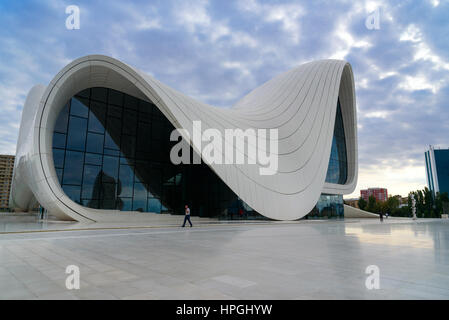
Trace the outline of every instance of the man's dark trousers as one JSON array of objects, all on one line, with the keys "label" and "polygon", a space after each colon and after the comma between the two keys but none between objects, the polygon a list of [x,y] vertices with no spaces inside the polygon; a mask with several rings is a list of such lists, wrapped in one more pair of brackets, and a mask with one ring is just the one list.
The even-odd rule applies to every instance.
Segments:
[{"label": "man's dark trousers", "polygon": [[191,227],[193,226],[191,221],[190,219],[190,215],[185,215],[184,222],[182,226],[183,227],[185,227],[186,221],[188,221]]}]

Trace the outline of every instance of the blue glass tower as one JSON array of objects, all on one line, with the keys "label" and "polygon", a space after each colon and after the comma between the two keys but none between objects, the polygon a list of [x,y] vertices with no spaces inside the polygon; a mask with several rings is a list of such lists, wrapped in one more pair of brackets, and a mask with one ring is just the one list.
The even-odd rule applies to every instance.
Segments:
[{"label": "blue glass tower", "polygon": [[434,149],[431,145],[428,151],[425,152],[426,172],[427,181],[429,189],[434,195],[445,192],[449,193],[449,149]]}]

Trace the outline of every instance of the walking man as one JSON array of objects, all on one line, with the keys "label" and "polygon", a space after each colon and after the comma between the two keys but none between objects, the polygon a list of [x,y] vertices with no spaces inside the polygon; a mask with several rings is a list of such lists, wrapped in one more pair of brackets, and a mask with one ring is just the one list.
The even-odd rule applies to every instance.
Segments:
[{"label": "walking man", "polygon": [[191,228],[193,226],[191,221],[190,218],[190,210],[188,206],[189,205],[185,205],[185,215],[184,222],[182,226],[183,227],[185,227],[186,221],[188,221],[190,225]]}]

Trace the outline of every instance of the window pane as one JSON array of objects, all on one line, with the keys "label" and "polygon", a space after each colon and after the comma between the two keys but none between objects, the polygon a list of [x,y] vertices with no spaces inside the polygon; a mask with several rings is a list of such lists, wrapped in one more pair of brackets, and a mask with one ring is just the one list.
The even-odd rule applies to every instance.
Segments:
[{"label": "window pane", "polygon": [[103,162],[103,170],[104,174],[103,178],[103,182],[112,182],[116,183],[118,180],[118,173],[119,159],[118,157],[106,156],[105,154]]},{"label": "window pane", "polygon": [[64,172],[63,183],[66,184],[81,185],[81,182],[83,166],[84,155],[82,152],[68,151],[67,150],[65,159]]},{"label": "window pane", "polygon": [[124,211],[132,211],[132,198],[119,198],[117,201],[117,209]]},{"label": "window pane", "polygon": [[141,151],[150,151],[151,143],[151,128],[150,124],[140,123],[139,124],[137,137],[137,141],[136,150]]},{"label": "window pane", "polygon": [[135,211],[146,211],[147,203],[147,192],[145,187],[144,184],[140,183],[135,183],[134,188],[133,209]]},{"label": "window pane", "polygon": [[54,132],[53,137],[53,147],[58,148],[65,148],[66,142],[66,135],[61,133]]},{"label": "window pane", "polygon": [[108,106],[108,116],[114,117],[116,118],[120,118],[122,117],[122,113],[123,109],[121,106],[109,105]]},{"label": "window pane", "polygon": [[81,204],[80,195],[81,188],[78,186],[70,186],[64,185],[63,188],[64,192],[70,199],[79,204]]},{"label": "window pane", "polygon": [[99,154],[86,153],[85,158],[85,162],[86,164],[99,165],[101,166],[102,164],[103,156]]},{"label": "window pane", "polygon": [[105,88],[92,88],[91,95],[91,99],[106,103],[107,97],[107,89]]},{"label": "window pane", "polygon": [[90,88],[86,89],[80,92],[75,96],[77,96],[88,99],[90,96],[90,89],[88,89]]},{"label": "window pane", "polygon": [[91,103],[89,117],[89,131],[99,133],[104,133],[104,125],[106,117],[106,104],[98,102],[92,101]]},{"label": "window pane", "polygon": [[62,184],[62,181],[63,169],[59,169],[57,168],[55,169],[57,174],[59,183]]},{"label": "window pane", "polygon": [[122,138],[122,149],[121,147],[122,154],[128,158],[134,158],[135,156],[136,149],[135,147],[135,143],[136,137],[134,136],[123,135]]},{"label": "window pane", "polygon": [[123,93],[120,92],[112,89],[109,89],[108,102],[110,104],[121,106],[123,105]]},{"label": "window pane", "polygon": [[138,110],[139,104],[139,99],[138,99],[134,97],[129,95],[125,95],[124,107],[130,109],[134,110]]},{"label": "window pane", "polygon": [[139,105],[139,112],[142,113],[147,113],[151,114],[154,105],[151,103],[146,101],[140,100]]},{"label": "window pane", "polygon": [[87,138],[87,143],[86,150],[87,152],[98,153],[102,153],[103,151],[104,136],[100,134],[92,133],[88,133]]},{"label": "window pane", "polygon": [[119,190],[118,195],[122,197],[132,197],[133,195],[133,190],[134,174],[133,167],[126,165],[120,165],[119,184]]},{"label": "window pane", "polygon": [[85,165],[84,168],[83,186],[82,193],[82,199],[99,199],[100,195],[101,183],[101,166]]},{"label": "window pane", "polygon": [[121,155],[120,154],[120,151],[118,150],[106,149],[105,147],[104,151],[104,155],[117,156]]},{"label": "window pane", "polygon": [[161,213],[161,204],[159,199],[155,198],[152,198],[148,199],[148,212],[157,213]]},{"label": "window pane", "polygon": [[87,119],[80,118],[71,116],[70,119],[68,136],[67,143],[67,148],[69,149],[81,151],[85,150],[86,135],[87,127]]},{"label": "window pane", "polygon": [[54,164],[56,168],[63,168],[64,166],[64,160],[65,150],[61,149],[53,149],[53,156]]},{"label": "window pane", "polygon": [[121,120],[116,118],[108,117],[107,120],[107,127],[105,139],[105,147],[113,149],[119,150],[120,143],[121,139]]},{"label": "window pane", "polygon": [[88,99],[82,98],[75,98],[75,97],[71,99],[70,115],[74,115],[86,118],[88,117],[89,105]]},{"label": "window pane", "polygon": [[123,116],[123,134],[131,135],[135,135],[136,134],[137,124],[137,114],[136,112],[131,110],[125,109]]},{"label": "window pane", "polygon": [[69,112],[69,103],[67,103],[63,108],[60,113],[56,122],[55,125],[54,131],[63,133],[67,133],[67,128]]}]

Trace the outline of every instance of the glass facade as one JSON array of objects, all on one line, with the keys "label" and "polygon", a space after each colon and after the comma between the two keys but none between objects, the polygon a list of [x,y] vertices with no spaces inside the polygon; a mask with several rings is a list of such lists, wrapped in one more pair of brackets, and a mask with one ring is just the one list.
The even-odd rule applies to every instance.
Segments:
[{"label": "glass facade", "polygon": [[316,205],[312,211],[306,216],[309,218],[344,218],[344,211],[343,196],[339,195],[321,194],[319,199]]},{"label": "glass facade", "polygon": [[337,107],[331,151],[326,178],[326,182],[337,184],[345,184],[347,180],[347,175],[348,169],[347,158],[346,141],[341,110],[340,102],[338,99]]},{"label": "glass facade", "polygon": [[[53,153],[54,163],[63,191],[74,201],[88,208],[161,213],[183,214],[185,204],[189,205],[192,215],[216,217],[227,219],[264,219],[237,196],[206,164],[194,165],[181,164],[177,165],[172,164],[169,157],[172,146],[178,142],[171,142],[169,138],[174,127],[154,104],[111,89],[103,88],[90,88],[79,93],[68,101],[59,115],[54,129],[53,140]],[[347,173],[346,148],[340,106],[338,101],[336,121],[332,149],[326,181],[336,183],[346,183]],[[309,217],[329,217],[340,216],[344,213],[342,196],[322,195],[319,201]],[[191,157],[194,150],[190,149]]]},{"label": "glass facade", "polygon": [[207,216],[218,216],[230,219],[261,217],[238,198],[234,192],[205,164],[195,165],[173,165],[169,157],[171,147],[178,142],[171,142],[169,138],[174,127],[154,104],[136,98],[111,89],[101,88],[91,88],[78,93],[65,105],[57,120],[53,137],[53,151],[54,163],[63,191],[74,201],[89,208],[162,213],[184,214],[184,204],[190,205],[192,215]]},{"label": "glass facade", "polygon": [[441,193],[445,193],[443,192],[449,193],[449,150],[447,149],[435,149],[434,152],[435,158],[435,162],[437,175],[439,191]]}]

